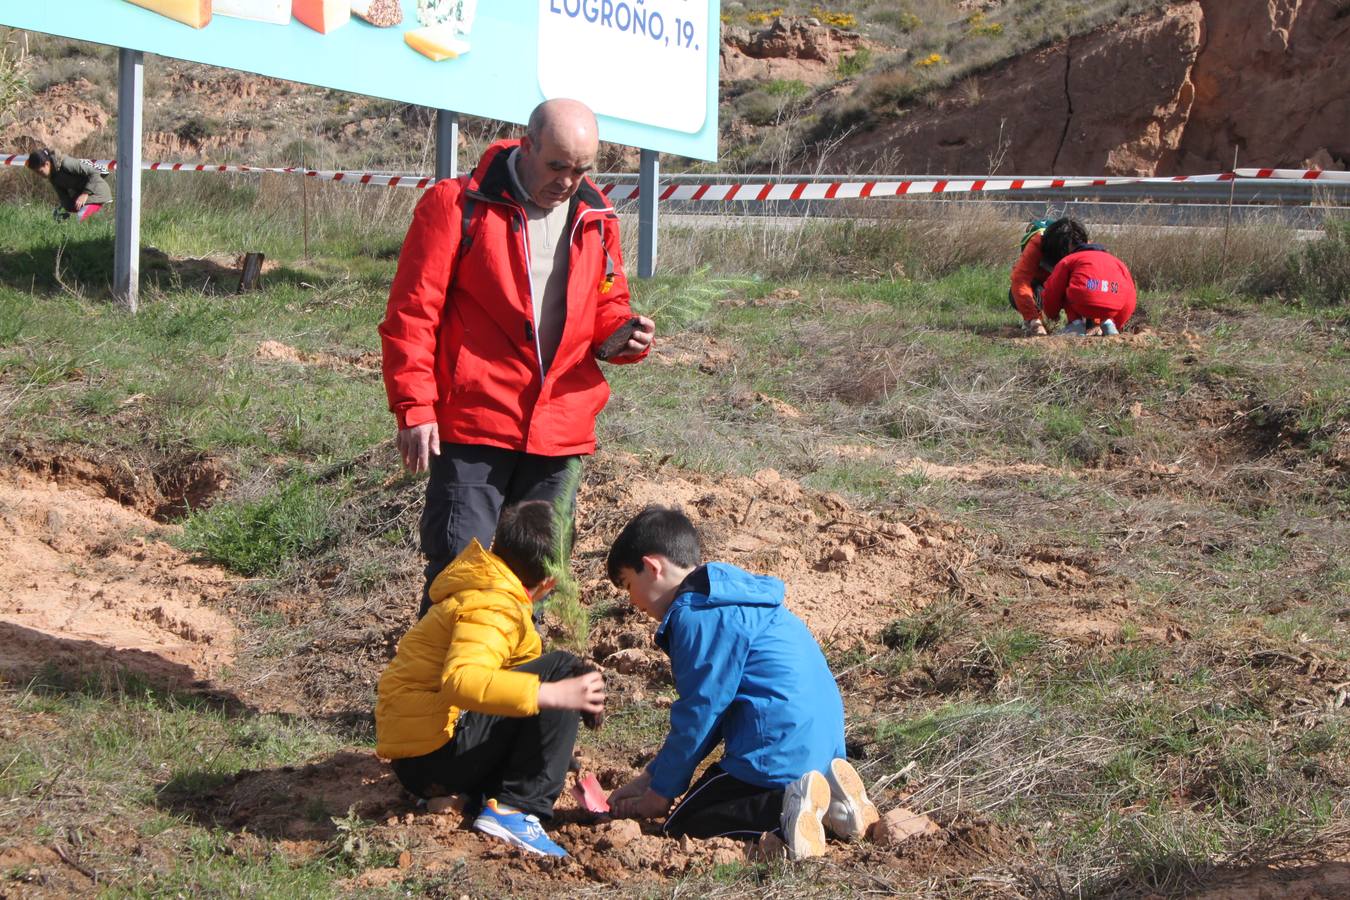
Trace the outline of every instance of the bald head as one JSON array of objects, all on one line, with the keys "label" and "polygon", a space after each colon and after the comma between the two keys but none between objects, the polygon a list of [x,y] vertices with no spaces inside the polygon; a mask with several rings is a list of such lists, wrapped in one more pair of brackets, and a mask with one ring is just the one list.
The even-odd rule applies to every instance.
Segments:
[{"label": "bald head", "polygon": [[575,100],[561,98],[546,101],[537,106],[530,116],[517,167],[521,181],[535,204],[545,208],[554,208],[570,200],[585,176],[593,168],[598,150],[598,126],[593,112],[584,104]]},{"label": "bald head", "polygon": [[594,113],[582,102],[566,98],[558,98],[541,102],[532,112],[527,125],[527,134],[537,142],[545,133],[560,135],[570,134],[580,140],[588,139],[598,144],[598,127]]}]

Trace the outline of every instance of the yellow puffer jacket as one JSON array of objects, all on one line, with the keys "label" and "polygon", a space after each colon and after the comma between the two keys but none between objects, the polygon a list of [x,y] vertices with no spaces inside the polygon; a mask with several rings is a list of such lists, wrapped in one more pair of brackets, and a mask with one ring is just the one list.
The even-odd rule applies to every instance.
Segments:
[{"label": "yellow puffer jacket", "polygon": [[507,670],[539,657],[542,645],[531,619],[531,601],[517,576],[502,561],[474,540],[434,581],[429,591],[433,606],[400,640],[395,656],[380,678],[376,710],[377,754],[388,759],[417,757],[438,749],[450,740],[460,709],[496,715],[520,717],[538,714],[538,676]]}]

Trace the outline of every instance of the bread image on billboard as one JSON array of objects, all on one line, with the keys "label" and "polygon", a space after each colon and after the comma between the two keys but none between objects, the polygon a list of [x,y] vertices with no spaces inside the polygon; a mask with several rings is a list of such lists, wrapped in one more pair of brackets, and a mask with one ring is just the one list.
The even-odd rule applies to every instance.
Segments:
[{"label": "bread image on billboard", "polygon": [[468,52],[471,46],[465,38],[471,30],[476,11],[477,0],[417,0],[417,19],[424,27],[405,32],[405,42],[411,47],[434,61],[453,59]]},{"label": "bread image on billboard", "polygon": [[128,0],[133,4],[195,28],[203,28],[210,22],[212,13],[212,0]]},{"label": "bread image on billboard", "polygon": [[370,24],[379,27],[389,27],[400,24],[403,18],[401,6],[398,0],[351,0],[351,9],[353,13]]},{"label": "bread image on billboard", "polygon": [[291,22],[291,0],[212,0],[212,14],[285,26]]}]

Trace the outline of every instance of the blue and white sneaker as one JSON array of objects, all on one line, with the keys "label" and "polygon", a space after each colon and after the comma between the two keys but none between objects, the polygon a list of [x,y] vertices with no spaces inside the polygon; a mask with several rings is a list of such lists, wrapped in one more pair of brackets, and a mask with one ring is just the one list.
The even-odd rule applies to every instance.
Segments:
[{"label": "blue and white sneaker", "polygon": [[498,838],[532,853],[555,857],[567,857],[567,851],[548,837],[537,817],[500,804],[494,799],[487,799],[473,825],[473,829]]},{"label": "blue and white sneaker", "polygon": [[1088,328],[1087,322],[1083,319],[1075,319],[1067,324],[1060,333],[1063,335],[1082,336],[1086,335]]},{"label": "blue and white sneaker", "polygon": [[1104,336],[1118,336],[1120,332],[1119,331],[1113,320],[1108,318],[1102,321],[1101,326],[1101,334]]}]

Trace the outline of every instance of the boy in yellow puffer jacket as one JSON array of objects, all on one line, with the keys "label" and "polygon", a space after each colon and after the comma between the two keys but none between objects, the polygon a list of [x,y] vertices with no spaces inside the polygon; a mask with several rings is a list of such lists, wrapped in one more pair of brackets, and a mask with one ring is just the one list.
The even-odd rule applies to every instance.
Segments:
[{"label": "boy in yellow puffer jacket", "polygon": [[380,678],[376,711],[377,753],[389,760],[402,785],[419,798],[461,793],[483,804],[473,828],[540,855],[565,856],[566,852],[545,834],[539,820],[550,818],[570,764],[580,713],[602,713],[605,696],[602,675],[586,668],[578,658],[561,650],[541,656],[541,642],[532,622],[532,607],[555,586],[547,568],[555,547],[553,506],[545,501],[526,501],[502,511],[490,553],[475,540],[435,579],[430,589],[431,609],[400,639],[395,656]]}]

